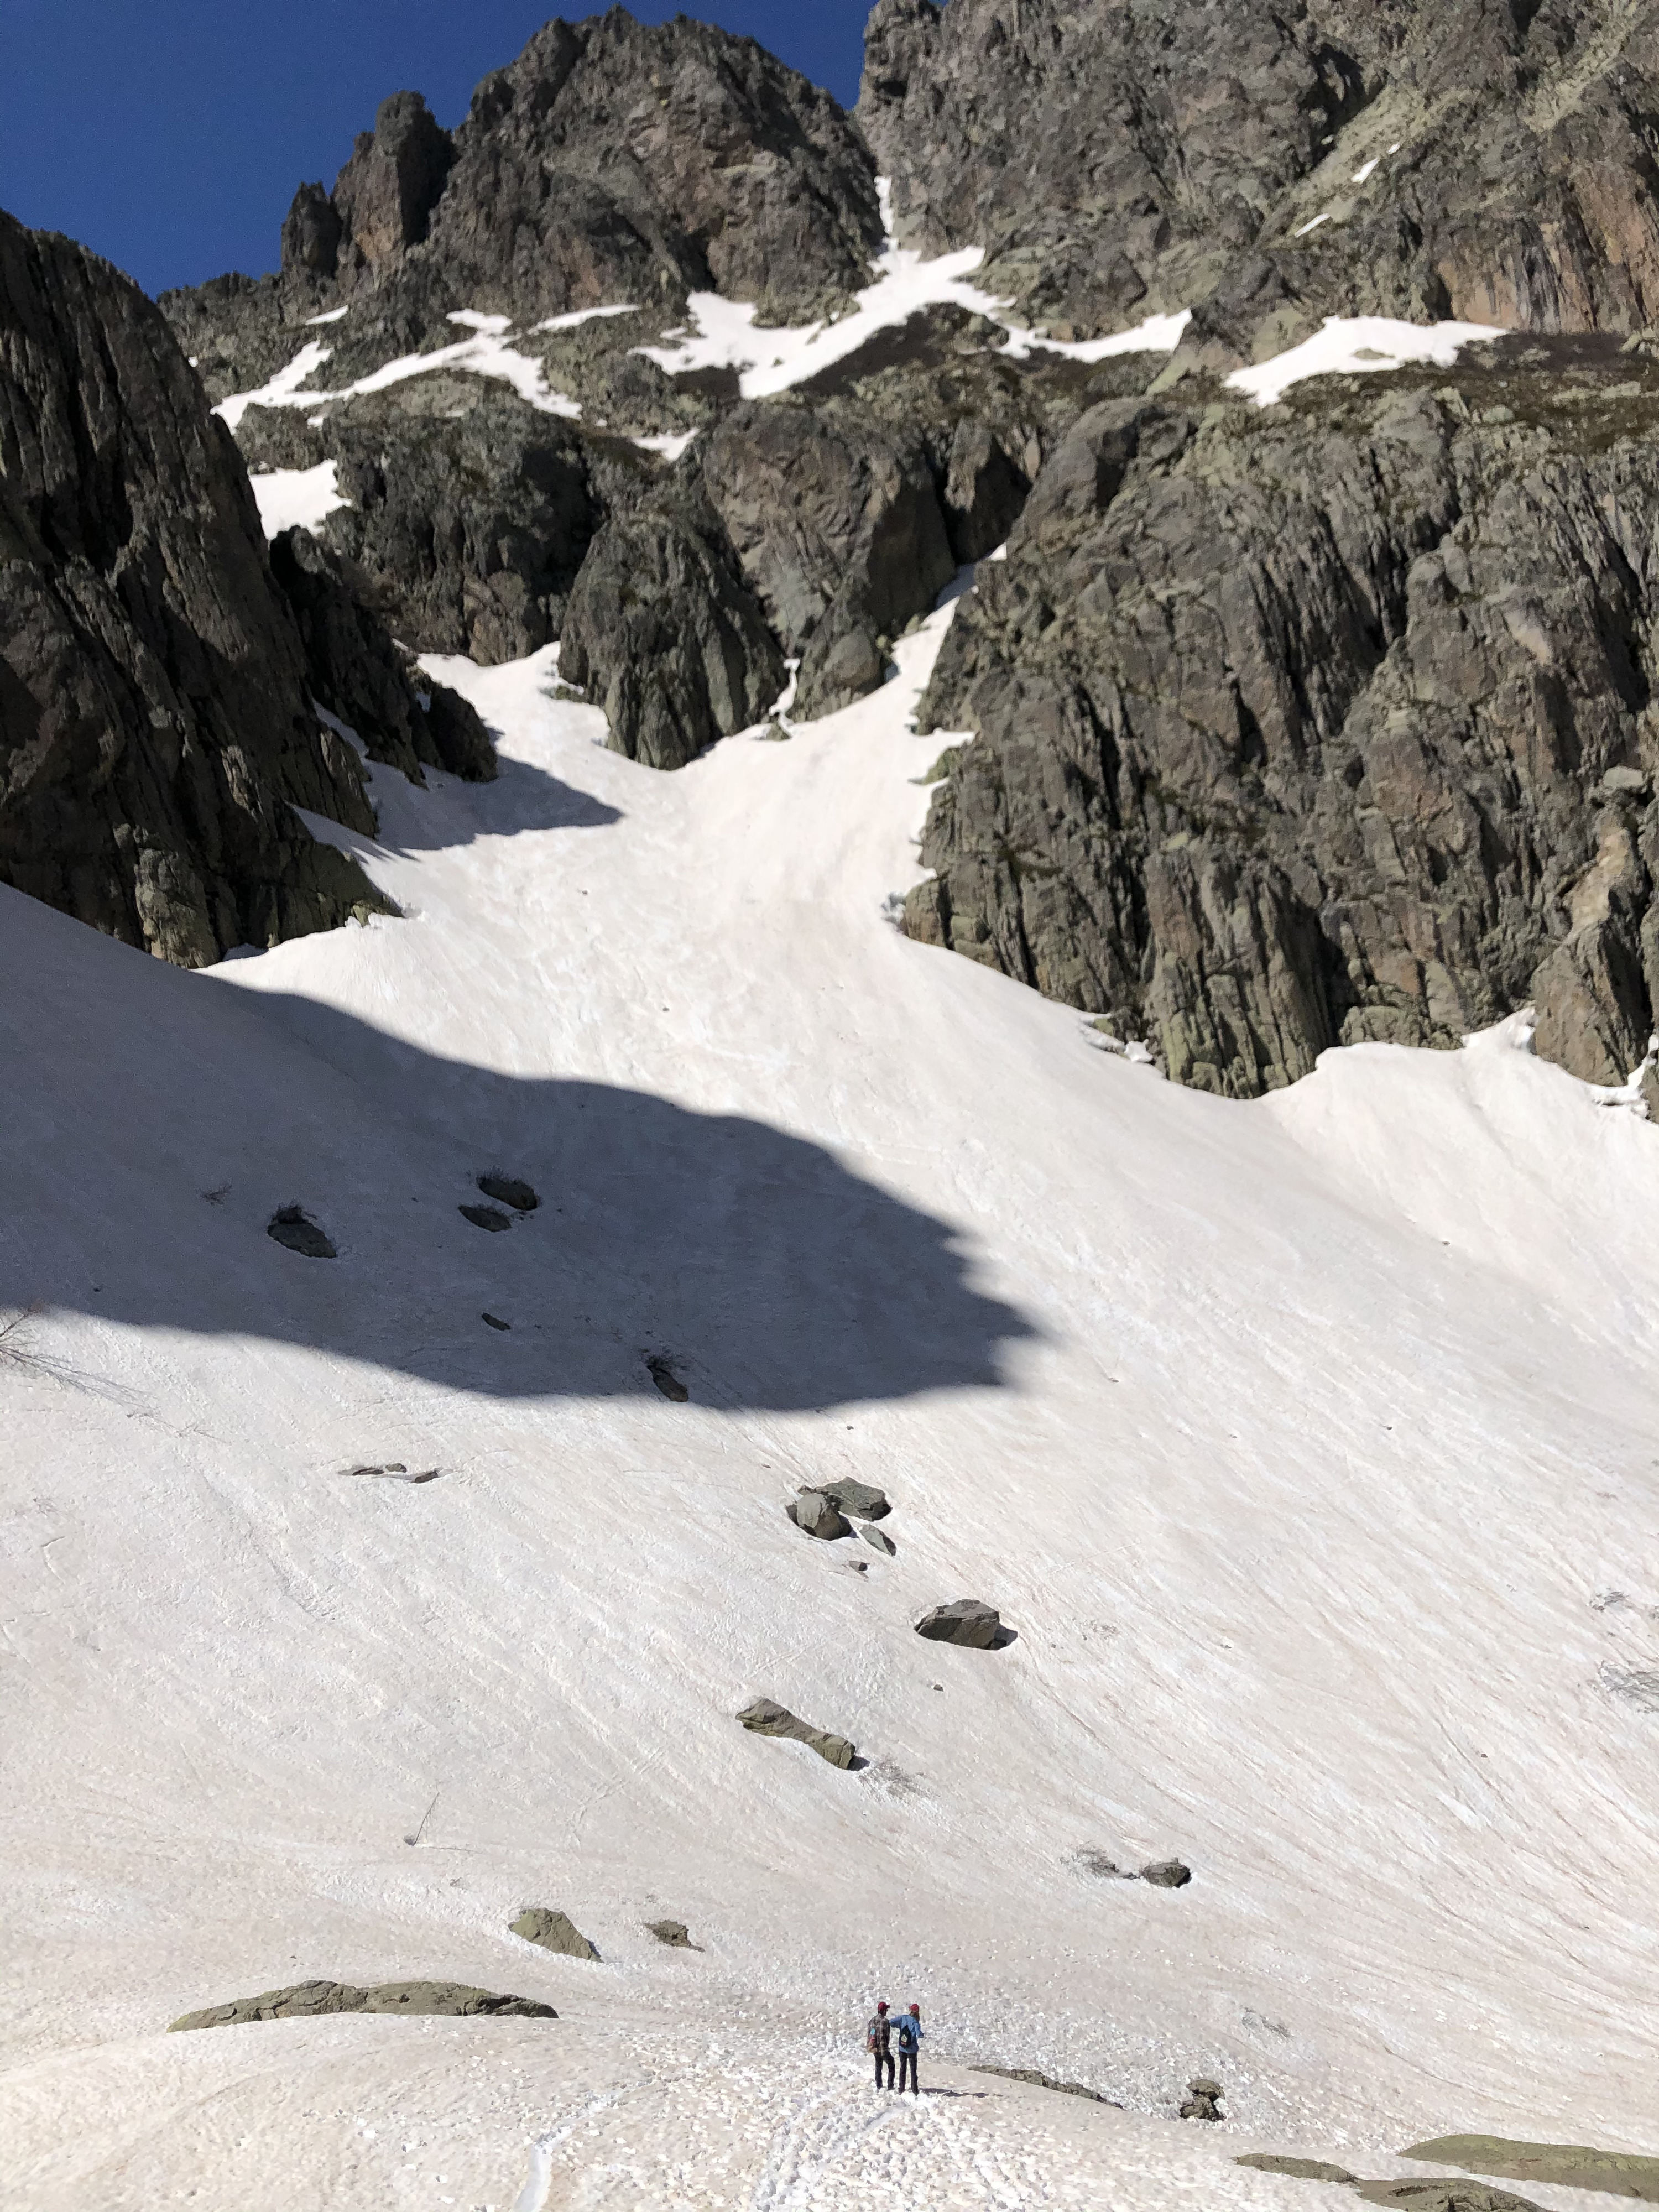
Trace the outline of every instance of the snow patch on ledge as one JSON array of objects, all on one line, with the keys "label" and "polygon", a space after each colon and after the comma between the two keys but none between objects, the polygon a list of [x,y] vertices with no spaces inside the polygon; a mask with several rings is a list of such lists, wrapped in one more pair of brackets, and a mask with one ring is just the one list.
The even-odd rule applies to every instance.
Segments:
[{"label": "snow patch on ledge", "polygon": [[1228,387],[1250,394],[1261,407],[1275,404],[1292,385],[1322,375],[1379,372],[1418,363],[1451,367],[1463,346],[1508,336],[1504,328],[1450,320],[1425,326],[1382,317],[1327,317],[1319,332],[1273,359],[1237,371],[1225,379]]},{"label": "snow patch on ledge", "polygon": [[1009,334],[1007,357],[1020,362],[1039,350],[1086,362],[1131,352],[1170,352],[1178,344],[1189,315],[1154,315],[1133,330],[1075,343],[1049,339],[1006,319],[1011,303],[966,281],[985,259],[982,247],[969,247],[931,259],[898,245],[892,232],[890,179],[876,180],[886,239],[874,264],[877,282],[856,294],[856,309],[836,320],[796,326],[757,326],[755,304],[732,301],[712,291],[690,294],[687,307],[695,333],[673,345],[637,349],[671,375],[710,369],[737,370],[743,398],[767,398],[800,384],[859,350],[881,331],[896,328],[927,308],[952,305],[994,322]]},{"label": "snow patch on ledge", "polygon": [[278,470],[252,475],[250,480],[267,540],[294,526],[314,532],[329,514],[350,504],[337,486],[337,462],[331,459],[304,470]]}]

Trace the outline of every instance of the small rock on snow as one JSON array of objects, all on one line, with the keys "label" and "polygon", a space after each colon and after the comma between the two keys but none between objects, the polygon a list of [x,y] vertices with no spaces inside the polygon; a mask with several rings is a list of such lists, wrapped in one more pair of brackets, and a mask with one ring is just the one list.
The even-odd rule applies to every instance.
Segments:
[{"label": "small rock on snow", "polygon": [[930,1640],[943,1641],[973,1649],[994,1649],[1006,1636],[997,1609],[981,1601],[965,1597],[935,1608],[915,1624],[915,1633]]},{"label": "small rock on snow", "polygon": [[851,1534],[851,1526],[825,1493],[810,1489],[802,1491],[785,1510],[788,1518],[806,1534],[822,1540],[835,1540]]}]

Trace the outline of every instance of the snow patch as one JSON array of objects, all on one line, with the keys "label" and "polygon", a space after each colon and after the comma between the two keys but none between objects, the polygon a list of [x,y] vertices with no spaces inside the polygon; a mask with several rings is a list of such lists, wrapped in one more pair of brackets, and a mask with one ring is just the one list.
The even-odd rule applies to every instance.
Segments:
[{"label": "snow patch", "polygon": [[1261,407],[1275,404],[1291,386],[1321,375],[1378,372],[1423,362],[1449,368],[1466,344],[1494,340],[1508,334],[1502,328],[1449,320],[1425,326],[1382,317],[1326,318],[1320,332],[1269,361],[1236,371],[1225,380],[1229,387],[1250,394]]},{"label": "snow patch", "polygon": [[1317,216],[1310,222],[1297,228],[1291,235],[1299,238],[1304,236],[1320,226],[1333,220],[1333,216],[1328,211]]},{"label": "snow patch", "polygon": [[665,434],[635,437],[629,441],[640,449],[656,453],[671,461],[678,459],[694,441],[698,434],[696,429],[682,434]]},{"label": "snow patch", "polygon": [[250,479],[266,538],[270,539],[294,526],[314,532],[329,514],[349,504],[337,485],[337,462],[330,459],[306,470],[276,470],[252,475]]},{"label": "snow patch", "polygon": [[1358,185],[1365,183],[1378,167],[1381,156],[1367,160],[1352,175],[1352,181]]},{"label": "snow patch", "polygon": [[343,319],[349,311],[346,306],[325,312],[306,319],[306,327],[331,325]]},{"label": "snow patch", "polygon": [[361,379],[336,390],[299,390],[330,356],[330,349],[313,341],[262,388],[228,397],[214,410],[234,431],[249,405],[314,407],[381,391],[410,379],[441,370],[458,371],[507,382],[537,410],[575,420],[583,412],[578,402],[548,386],[542,363],[516,350],[507,341],[511,318],[460,309],[446,319],[469,329],[472,335],[449,346],[392,360]]},{"label": "snow patch", "polygon": [[856,309],[838,319],[799,326],[757,326],[755,304],[729,301],[713,292],[692,293],[687,305],[696,334],[673,345],[638,349],[671,375],[713,369],[737,370],[744,398],[769,397],[805,381],[859,350],[880,331],[898,327],[928,308],[951,305],[993,321],[1009,334],[1007,357],[1020,362],[1038,350],[1086,362],[1131,352],[1170,352],[1179,343],[1188,314],[1152,315],[1133,330],[1093,340],[1070,343],[1048,338],[1006,319],[1010,303],[966,281],[985,259],[982,247],[969,247],[931,259],[897,245],[891,230],[891,180],[877,179],[886,242],[874,263],[877,282],[856,294]]}]

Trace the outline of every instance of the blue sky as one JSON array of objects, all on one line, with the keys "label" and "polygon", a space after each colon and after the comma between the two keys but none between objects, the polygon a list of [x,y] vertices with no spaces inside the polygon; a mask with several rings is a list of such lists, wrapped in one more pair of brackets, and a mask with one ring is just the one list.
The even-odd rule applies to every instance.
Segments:
[{"label": "blue sky", "polygon": [[[459,121],[477,80],[512,58],[550,15],[593,12],[575,0],[0,0],[0,205],[30,226],[66,231],[116,262],[152,292],[238,268],[256,275],[276,264],[280,222],[299,181],[332,178],[386,93],[420,89],[446,125]],[[630,0],[634,15],[659,22],[682,10],[751,35],[848,104],[856,94],[866,0]]]}]

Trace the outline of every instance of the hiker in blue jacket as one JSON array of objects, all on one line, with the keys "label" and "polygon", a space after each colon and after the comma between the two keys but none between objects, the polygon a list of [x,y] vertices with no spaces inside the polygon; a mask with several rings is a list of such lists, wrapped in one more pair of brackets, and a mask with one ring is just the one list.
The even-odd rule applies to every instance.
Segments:
[{"label": "hiker in blue jacket", "polygon": [[893,2039],[898,2055],[898,2090],[902,2094],[905,2087],[908,2070],[909,2088],[919,2096],[917,2075],[917,2057],[922,2031],[918,2004],[912,2003],[906,2013],[900,2014],[894,2024]]}]

